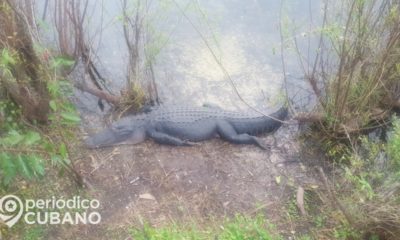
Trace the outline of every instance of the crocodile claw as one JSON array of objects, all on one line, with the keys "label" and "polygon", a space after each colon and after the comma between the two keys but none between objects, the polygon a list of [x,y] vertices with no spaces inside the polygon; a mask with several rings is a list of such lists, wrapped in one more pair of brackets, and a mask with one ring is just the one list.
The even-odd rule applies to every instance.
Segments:
[{"label": "crocodile claw", "polygon": [[269,150],[270,148],[270,146],[262,144],[257,144],[257,147],[258,145],[261,149],[265,150]]},{"label": "crocodile claw", "polygon": [[270,148],[270,146],[268,145],[263,144],[259,138],[254,137],[253,139],[254,139],[256,145],[262,149],[265,150],[269,150]]}]

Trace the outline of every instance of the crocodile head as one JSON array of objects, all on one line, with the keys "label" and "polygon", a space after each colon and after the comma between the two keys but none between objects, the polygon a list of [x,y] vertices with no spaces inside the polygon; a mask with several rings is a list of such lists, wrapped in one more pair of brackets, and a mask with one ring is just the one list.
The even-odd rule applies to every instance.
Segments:
[{"label": "crocodile head", "polygon": [[86,144],[88,148],[96,148],[112,146],[123,144],[135,144],[144,141],[145,137],[145,121],[141,119],[134,119],[136,120],[128,119],[122,119],[112,124],[112,125],[108,128],[86,139]]}]

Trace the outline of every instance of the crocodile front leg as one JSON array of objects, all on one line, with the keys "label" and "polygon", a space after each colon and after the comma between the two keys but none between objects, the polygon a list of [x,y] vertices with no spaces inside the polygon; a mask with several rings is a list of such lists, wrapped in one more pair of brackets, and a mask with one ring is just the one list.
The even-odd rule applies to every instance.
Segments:
[{"label": "crocodile front leg", "polygon": [[169,135],[165,133],[160,132],[154,129],[150,129],[152,130],[148,130],[148,136],[158,143],[163,144],[173,145],[178,146],[191,146],[195,144],[192,142],[182,140],[173,136]]},{"label": "crocodile front leg", "polygon": [[238,144],[254,144],[261,148],[265,150],[269,149],[261,143],[260,139],[254,136],[252,136],[248,134],[238,134],[231,124],[229,122],[225,121],[219,121],[217,125],[217,130],[220,137],[230,142]]}]

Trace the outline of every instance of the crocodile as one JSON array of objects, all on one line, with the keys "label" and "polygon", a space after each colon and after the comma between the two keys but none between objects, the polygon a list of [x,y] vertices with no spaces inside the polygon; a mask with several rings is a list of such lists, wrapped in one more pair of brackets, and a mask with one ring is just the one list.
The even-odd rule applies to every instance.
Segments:
[{"label": "crocodile", "polygon": [[111,126],[90,137],[85,141],[88,148],[97,148],[117,145],[120,144],[136,144],[142,142],[147,138],[152,138],[156,143],[180,146],[189,146],[193,145],[197,142],[213,138],[218,135],[223,139],[229,142],[239,144],[253,144],[263,149],[268,149],[255,135],[272,132],[279,128],[288,114],[287,107],[282,107],[272,114],[267,116],[253,110],[243,112],[227,111],[217,107],[188,107],[166,106],[159,106],[159,107],[141,114],[124,117],[117,121],[111,124]]}]

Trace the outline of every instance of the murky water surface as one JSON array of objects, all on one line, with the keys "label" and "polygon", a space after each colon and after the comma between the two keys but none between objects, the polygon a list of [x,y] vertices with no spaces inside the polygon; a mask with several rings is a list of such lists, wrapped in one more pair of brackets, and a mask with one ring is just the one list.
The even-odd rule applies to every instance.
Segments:
[{"label": "murky water surface", "polygon": [[[266,109],[279,105],[284,94],[283,87],[283,75],[280,52],[281,42],[279,27],[280,21],[281,2],[274,0],[222,0],[180,1],[151,1],[146,19],[150,23],[153,39],[150,48],[160,48],[160,52],[155,56],[154,67],[157,86],[161,100],[165,104],[186,104],[201,105],[205,103],[212,103],[228,109],[242,109],[246,108],[235,92],[230,81],[212,55],[211,50],[229,74],[243,99],[253,106]],[[125,85],[128,61],[128,53],[124,38],[121,17],[122,4],[118,1],[102,1],[90,0],[89,9],[89,26],[88,36],[95,45],[94,49],[99,57],[98,62],[103,75],[109,79],[109,84],[116,95]],[[283,33],[285,38],[295,27],[297,33],[310,31],[310,23],[317,25],[321,13],[320,1],[309,1],[295,0],[283,4]],[[291,97],[301,99],[306,93],[307,86],[301,77],[298,60],[292,48],[285,46],[287,71],[289,84],[287,85]],[[79,106],[84,110],[94,111],[97,101],[95,97],[78,93]],[[307,53],[306,41],[299,39],[300,49]],[[95,113],[102,113],[98,109]],[[312,38],[310,44],[314,44]],[[181,10],[185,12],[185,17]]]}]

